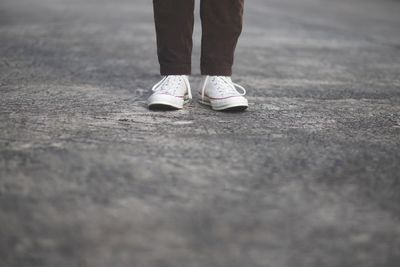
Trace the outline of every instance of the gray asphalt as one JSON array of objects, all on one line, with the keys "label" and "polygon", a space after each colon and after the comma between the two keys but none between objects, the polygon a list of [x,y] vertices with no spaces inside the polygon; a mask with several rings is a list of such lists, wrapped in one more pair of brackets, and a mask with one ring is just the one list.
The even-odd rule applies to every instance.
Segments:
[{"label": "gray asphalt", "polygon": [[[194,102],[182,111],[164,112],[148,111],[146,101],[152,85],[159,80],[151,2],[147,0],[0,0],[0,267],[59,267],[85,266],[92,267],[254,267],[379,267],[400,266],[400,0],[250,0],[246,2],[244,33],[238,45],[233,80],[248,88],[249,111],[238,113],[215,112]],[[200,26],[197,22],[195,35],[193,88],[199,83]]]}]

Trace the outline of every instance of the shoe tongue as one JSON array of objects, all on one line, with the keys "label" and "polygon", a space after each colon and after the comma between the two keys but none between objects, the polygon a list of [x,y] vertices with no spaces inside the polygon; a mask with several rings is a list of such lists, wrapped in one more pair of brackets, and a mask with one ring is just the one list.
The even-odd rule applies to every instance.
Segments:
[{"label": "shoe tongue", "polygon": [[171,77],[176,78],[184,78],[188,76],[186,75],[170,75]]}]

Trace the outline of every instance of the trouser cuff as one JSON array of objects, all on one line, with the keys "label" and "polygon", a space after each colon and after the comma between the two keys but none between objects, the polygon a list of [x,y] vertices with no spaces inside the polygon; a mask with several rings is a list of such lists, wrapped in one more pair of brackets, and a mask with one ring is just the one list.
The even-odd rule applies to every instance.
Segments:
[{"label": "trouser cuff", "polygon": [[191,64],[172,65],[161,64],[160,67],[160,74],[164,76],[167,75],[190,75],[191,73]]},{"label": "trouser cuff", "polygon": [[230,65],[216,65],[206,64],[202,64],[201,67],[201,73],[202,75],[219,76],[231,76],[232,74],[232,66]]}]

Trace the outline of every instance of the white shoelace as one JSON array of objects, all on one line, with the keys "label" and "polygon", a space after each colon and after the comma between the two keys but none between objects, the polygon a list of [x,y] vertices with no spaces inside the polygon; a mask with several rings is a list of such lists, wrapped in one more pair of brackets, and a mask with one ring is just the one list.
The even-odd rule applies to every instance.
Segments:
[{"label": "white shoelace", "polygon": [[[246,92],[245,88],[240,85],[233,82],[232,81],[229,77],[223,76],[213,76],[213,78],[217,80],[216,81],[217,84],[222,81],[223,83],[228,85],[228,89],[229,88],[233,90],[237,93],[242,96],[246,94]],[[204,81],[202,88],[202,92],[201,95],[203,101],[204,99],[206,86],[208,81],[210,78],[210,76],[207,76]],[[221,89],[222,87],[220,83],[219,86],[216,87],[219,88],[219,92],[221,92]],[[241,93],[237,91],[237,88],[241,90],[242,91]]]},{"label": "white shoelace", "polygon": [[[167,88],[166,92],[167,91],[175,86],[176,89],[179,84],[182,79],[183,80],[186,86],[188,91],[188,95],[189,99],[192,99],[191,89],[190,84],[187,78],[179,75],[167,75],[152,87],[152,91],[154,92],[158,91],[162,91],[163,88]],[[169,84],[173,85],[169,88],[164,85],[168,85]]]}]

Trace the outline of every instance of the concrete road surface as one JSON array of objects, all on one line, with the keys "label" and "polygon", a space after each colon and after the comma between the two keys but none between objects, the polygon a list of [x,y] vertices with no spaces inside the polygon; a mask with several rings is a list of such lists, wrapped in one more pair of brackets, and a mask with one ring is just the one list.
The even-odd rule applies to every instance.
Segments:
[{"label": "concrete road surface", "polygon": [[[241,113],[215,112],[194,102],[180,112],[152,112],[145,107],[152,85],[159,80],[151,0],[0,0],[0,267],[11,267],[335,267],[398,267],[400,257],[400,0],[247,0],[244,31],[239,43],[233,80],[248,88],[249,110]],[[196,24],[193,73],[198,74],[200,27]],[[192,86],[196,89],[199,75],[192,77]]]}]

